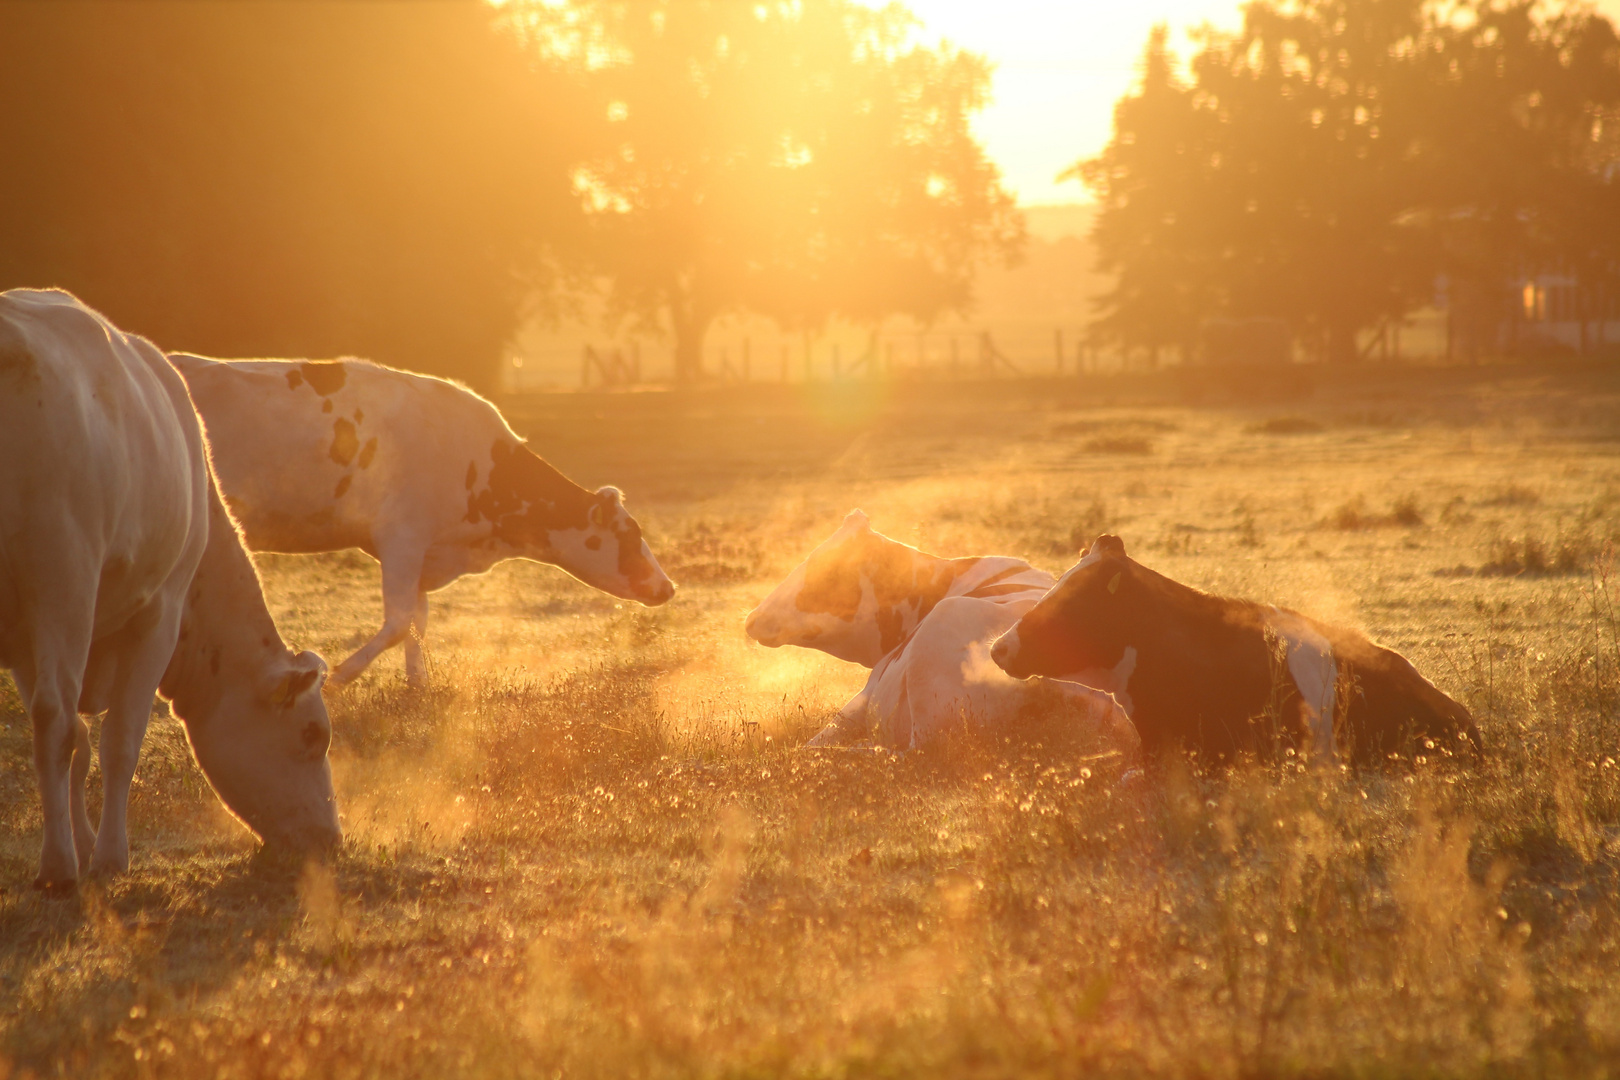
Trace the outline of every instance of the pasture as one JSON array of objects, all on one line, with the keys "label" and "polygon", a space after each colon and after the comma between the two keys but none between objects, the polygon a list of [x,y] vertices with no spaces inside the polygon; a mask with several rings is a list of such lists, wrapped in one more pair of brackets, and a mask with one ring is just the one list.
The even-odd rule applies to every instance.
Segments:
[{"label": "pasture", "polygon": [[[1287,387],[1250,375],[1236,391],[1167,374],[1041,382],[719,388],[686,394],[548,395],[502,402],[516,431],[582,485],[618,484],[680,594],[652,611],[589,590],[547,566],[510,563],[435,596],[426,691],[406,690],[397,649],[330,701],[333,769],[349,842],[329,867],[269,864],[209,792],[173,719],[155,717],[130,803],[133,872],[56,902],[31,891],[40,826],[26,720],[6,682],[0,708],[0,1077],[595,1077],[948,1075],[1614,1075],[1620,1044],[1620,593],[1612,547],[1620,532],[1620,380],[1610,366],[1313,371]],[[1008,553],[1057,572],[1102,530],[1120,534],[1134,558],[1177,579],[1365,628],[1475,712],[1490,752],[1475,768],[1429,758],[1374,774],[1257,761],[1215,771],[1178,758],[1122,791],[1109,760],[1039,718],[1002,742],[964,736],[907,758],[798,749],[863,682],[866,671],[804,650],[762,650],[742,635],[744,613],[857,505],[880,531],[938,554]],[[355,553],[258,560],[283,636],[336,662],[375,631],[382,613],[375,564]]]}]

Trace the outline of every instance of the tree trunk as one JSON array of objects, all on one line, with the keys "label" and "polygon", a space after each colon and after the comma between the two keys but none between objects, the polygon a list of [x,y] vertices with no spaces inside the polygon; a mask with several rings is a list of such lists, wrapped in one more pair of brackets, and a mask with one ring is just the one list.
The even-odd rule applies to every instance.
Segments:
[{"label": "tree trunk", "polygon": [[708,326],[713,319],[709,317],[682,310],[677,306],[673,313],[675,340],[674,371],[675,380],[678,384],[691,385],[699,382],[704,378],[703,355],[703,346]]},{"label": "tree trunk", "polygon": [[1342,325],[1330,326],[1328,333],[1328,359],[1331,364],[1354,363],[1358,358],[1355,328]]}]

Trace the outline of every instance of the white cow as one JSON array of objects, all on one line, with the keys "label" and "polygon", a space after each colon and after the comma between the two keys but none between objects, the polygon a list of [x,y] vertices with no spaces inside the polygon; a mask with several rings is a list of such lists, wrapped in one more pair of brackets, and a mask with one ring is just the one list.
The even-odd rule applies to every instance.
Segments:
[{"label": "white cow", "polygon": [[751,638],[771,648],[789,644],[814,648],[873,669],[867,684],[808,745],[838,745],[872,735],[885,746],[904,750],[921,746],[963,721],[982,727],[1005,725],[1028,708],[1058,707],[1072,714],[1076,723],[1097,728],[1123,752],[1134,756],[1138,741],[1133,727],[1110,695],[1076,683],[1048,679],[1037,685],[1007,677],[989,660],[991,643],[1044,595],[1054,582],[1053,576],[1012,557],[939,558],[874,532],[865,514],[856,510],[748,616],[745,628]]},{"label": "white cow", "polygon": [[666,603],[675,593],[614,487],[591,492],[575,484],[528,448],[490,403],[458,384],[358,361],[218,360],[172,353],[209,432],[218,480],[252,550],[308,554],[357,547],[382,563],[384,620],[380,631],[335,670],[329,684],[342,685],[359,675],[378,654],[404,640],[407,677],[420,683],[428,593],[514,557],[552,563],[593,587],[650,606]]},{"label": "white cow", "polygon": [[[119,872],[128,868],[127,799],[156,689],[160,688],[184,723],[198,763],[225,804],[268,843],[302,848],[336,844],[341,838],[327,756],[331,728],[319,690],[326,664],[313,653],[294,654],[282,643],[264,603],[254,568],[214,487],[199,422],[180,378],[154,346],[119,329],[63,291],[13,290],[0,295],[0,665],[11,669],[31,718],[44,824],[38,888],[68,890],[82,872]],[[99,832],[88,820],[84,787],[91,747],[82,714],[105,712],[100,748],[104,795]]]}]

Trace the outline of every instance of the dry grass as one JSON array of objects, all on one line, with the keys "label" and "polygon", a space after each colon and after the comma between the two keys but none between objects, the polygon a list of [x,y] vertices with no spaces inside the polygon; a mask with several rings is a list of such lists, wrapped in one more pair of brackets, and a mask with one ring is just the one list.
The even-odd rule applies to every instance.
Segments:
[{"label": "dry grass", "polygon": [[[350,843],[331,867],[283,867],[261,861],[204,789],[173,720],[155,720],[132,803],[133,873],[54,903],[28,890],[39,833],[24,719],[7,684],[0,706],[0,1076],[246,1077],[1049,1075],[1609,1075],[1620,1049],[1620,764],[1620,592],[1608,543],[1620,526],[1620,410],[1608,375],[1528,376],[1459,374],[1415,388],[1368,379],[1296,402],[1287,440],[1243,410],[1097,401],[1096,386],[887,399],[831,391],[817,397],[567,398],[514,403],[515,422],[582,483],[619,482],[685,591],[655,612],[620,604],[541,567],[514,564],[450,588],[435,605],[429,690],[406,692],[393,655],[333,702],[334,755]],[[1398,648],[1476,712],[1492,752],[1472,771],[1441,760],[1369,775],[1254,761],[1216,772],[1177,758],[1126,789],[1062,733],[1038,725],[998,744],[963,740],[908,758],[796,750],[865,674],[815,654],[753,648],[739,632],[745,610],[855,504],[893,535],[943,553],[1001,550],[1058,570],[1094,531],[1118,531],[1136,556],[1175,577],[1352,622]],[[271,599],[288,637],[336,656],[363,639],[379,616],[375,569],[363,558],[264,559]],[[1486,573],[1501,537],[1575,535],[1587,544],[1580,573]],[[1394,518],[1407,491],[1417,519],[1379,528],[1322,528],[1344,504]],[[1099,461],[1083,441],[1152,432],[1153,454]]]}]

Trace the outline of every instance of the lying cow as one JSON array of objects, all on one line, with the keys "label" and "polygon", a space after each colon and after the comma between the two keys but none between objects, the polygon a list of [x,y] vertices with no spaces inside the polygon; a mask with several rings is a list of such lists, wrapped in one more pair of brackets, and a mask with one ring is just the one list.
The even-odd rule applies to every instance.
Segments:
[{"label": "lying cow", "polygon": [[408,680],[421,682],[428,593],[514,557],[552,563],[597,589],[650,606],[666,603],[675,593],[614,487],[587,492],[530,450],[490,403],[454,383],[358,361],[223,361],[173,353],[208,430],[219,482],[252,550],[307,554],[357,547],[381,562],[385,621],[376,635],[338,666],[329,683],[337,687],[355,678],[383,651],[404,641]]},{"label": "lying cow", "polygon": [[1239,751],[1266,752],[1280,745],[1297,747],[1321,761],[1343,756],[1363,765],[1409,748],[1417,738],[1477,749],[1480,737],[1469,712],[1422,677],[1405,658],[1355,631],[1319,622],[1289,610],[1209,595],[1165,578],[1127,557],[1121,539],[1105,535],[993,646],[995,664],[1014,677],[1037,675],[1070,678],[1110,691],[1128,711],[1149,753],[1175,743],[1220,757]]},{"label": "lying cow", "polygon": [[747,635],[770,648],[790,644],[814,648],[873,669],[867,684],[809,744],[813,746],[839,745],[875,734],[878,742],[898,750],[921,746],[964,719],[982,726],[1005,725],[1026,709],[1047,706],[1072,711],[1083,724],[1100,726],[1115,743],[1134,754],[1136,734],[1111,698],[1089,687],[1053,680],[1041,688],[1006,677],[988,661],[990,643],[1051,588],[1052,576],[1020,560],[1004,557],[937,558],[875,532],[863,513],[855,511],[746,618]]},{"label": "lying cow", "polygon": [[[313,653],[293,654],[283,643],[267,611],[253,566],[214,487],[200,426],[181,379],[152,344],[126,334],[62,291],[13,290],[0,295],[0,664],[11,670],[30,716],[44,824],[38,888],[70,889],[82,872],[117,872],[128,868],[127,800],[153,701],[159,686],[184,724],[198,763],[225,804],[268,843],[305,849],[341,840],[327,755],[331,728],[319,689],[326,665]],[[83,714],[104,712],[100,755],[104,794],[99,832],[88,820],[84,788],[91,748]]]}]

